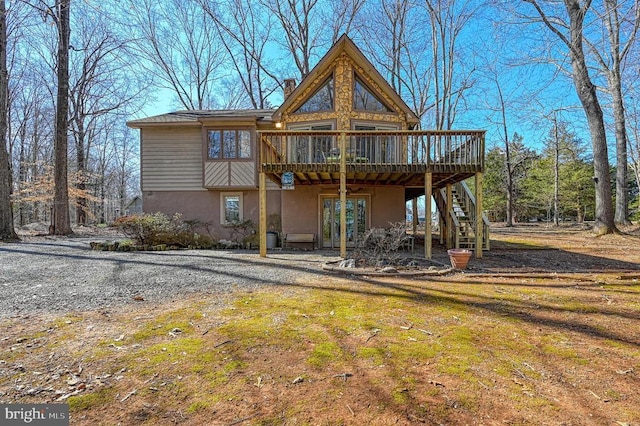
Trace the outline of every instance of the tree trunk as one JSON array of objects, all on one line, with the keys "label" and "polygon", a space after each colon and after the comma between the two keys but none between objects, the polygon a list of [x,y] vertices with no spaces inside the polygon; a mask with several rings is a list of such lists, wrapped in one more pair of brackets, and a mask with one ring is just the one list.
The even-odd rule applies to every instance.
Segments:
[{"label": "tree trunk", "polygon": [[576,211],[577,215],[577,223],[581,224],[584,222],[583,211],[583,207],[581,204],[580,199],[578,199]]},{"label": "tree trunk", "polygon": [[[632,22],[633,26],[629,28],[621,29],[620,14],[621,1],[617,0],[603,0],[605,15],[602,19],[608,31],[610,48],[609,57],[612,66],[608,67],[604,59],[599,54],[597,57],[606,73],[613,106],[613,114],[615,125],[616,149],[616,190],[615,213],[615,224],[629,224],[628,193],[628,183],[627,178],[628,168],[627,145],[628,141],[626,127],[625,110],[622,89],[621,65],[634,43],[640,22],[640,11],[637,4],[634,18]],[[621,41],[621,33],[626,34],[628,39],[624,45]],[[622,20],[627,21],[627,17]]]},{"label": "tree trunk", "polygon": [[70,0],[58,0],[56,7],[58,33],[57,76],[56,122],[55,133],[54,164],[54,196],[52,226],[49,233],[57,235],[68,235],[73,233],[70,224],[68,184],[68,107],[69,85],[69,50],[70,28],[69,16]]},{"label": "tree trunk", "polygon": [[583,24],[586,11],[581,8],[578,0],[564,0],[570,19],[570,30],[571,36],[569,48],[572,66],[572,72],[574,84],[587,118],[592,145],[594,168],[594,178],[596,198],[594,231],[599,235],[617,232],[614,221],[608,152],[603,113],[597,96],[596,89],[589,75],[583,48]]},{"label": "tree trunk", "polygon": [[515,209],[514,202],[514,184],[513,180],[514,168],[511,161],[511,156],[509,142],[509,136],[507,124],[506,106],[501,87],[497,78],[495,80],[499,96],[502,119],[502,131],[504,132],[505,150],[506,187],[507,185],[506,198],[506,226],[509,227],[513,226],[514,222],[514,213]]},{"label": "tree trunk", "polygon": [[[564,5],[569,17],[569,23],[560,22],[555,18],[550,19],[541,8],[537,0],[523,0],[535,7],[543,22],[567,47],[571,61],[573,82],[587,119],[591,138],[593,155],[595,192],[596,193],[595,220],[594,231],[599,235],[617,232],[614,220],[607,145],[603,113],[597,95],[595,86],[591,80],[587,66],[584,53],[583,26],[586,13],[591,6],[591,1],[586,1],[583,8],[579,0],[564,0]],[[563,32],[566,27],[569,31],[569,37]]]},{"label": "tree trunk", "polygon": [[554,213],[553,220],[554,226],[559,227],[559,175],[560,145],[558,135],[557,119],[554,113],[554,134],[555,138],[554,155]]},{"label": "tree trunk", "polygon": [[613,104],[613,112],[615,124],[616,148],[616,180],[615,223],[620,224],[629,224],[628,195],[628,191],[627,176],[628,172],[627,155],[627,137],[624,104],[622,94],[620,77],[618,68],[618,73],[613,72],[610,84]]},{"label": "tree trunk", "polygon": [[87,225],[87,214],[88,204],[86,196],[84,196],[86,189],[85,176],[86,178],[85,146],[85,133],[83,124],[81,120],[78,120],[77,124],[76,157],[76,163],[78,174],[78,181],[75,187],[78,189],[76,213],[77,221],[77,225]]},{"label": "tree trunk", "polygon": [[13,219],[13,213],[11,200],[12,184],[12,179],[11,166],[7,146],[8,106],[8,75],[6,57],[7,36],[5,0],[0,0],[0,241],[9,241],[18,239],[14,226]]},{"label": "tree trunk", "polygon": [[506,166],[506,178],[507,182],[506,201],[506,226],[509,227],[513,226],[514,222],[514,195],[512,173],[512,168],[510,162],[509,151],[507,147]]},{"label": "tree trunk", "polygon": [[[24,122],[20,134],[20,146],[18,178],[18,192],[26,181],[28,172],[27,167],[26,138],[26,122]],[[19,214],[19,226],[23,226],[27,224],[27,208],[26,203],[20,201],[18,210]]]}]

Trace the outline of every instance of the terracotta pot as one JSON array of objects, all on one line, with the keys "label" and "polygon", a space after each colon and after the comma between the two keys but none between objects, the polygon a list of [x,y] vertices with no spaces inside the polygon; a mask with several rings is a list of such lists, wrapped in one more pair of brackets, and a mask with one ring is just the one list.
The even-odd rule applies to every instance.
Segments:
[{"label": "terracotta pot", "polygon": [[471,257],[472,253],[470,250],[462,249],[451,249],[446,253],[448,253],[452,267],[456,269],[465,269]]}]

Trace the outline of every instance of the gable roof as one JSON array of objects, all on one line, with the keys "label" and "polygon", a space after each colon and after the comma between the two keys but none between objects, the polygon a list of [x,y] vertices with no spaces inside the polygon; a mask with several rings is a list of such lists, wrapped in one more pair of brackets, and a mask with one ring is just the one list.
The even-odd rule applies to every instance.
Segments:
[{"label": "gable roof", "polygon": [[415,124],[419,122],[418,118],[375,67],[364,55],[351,39],[344,33],[340,38],[310,72],[288,96],[280,106],[272,115],[273,121],[280,121],[283,112],[296,101],[299,96],[316,78],[320,74],[328,67],[344,52],[381,88],[406,115],[408,123]]},{"label": "gable roof", "polygon": [[135,128],[172,125],[179,126],[201,125],[205,121],[217,119],[221,120],[236,121],[241,120],[262,121],[267,122],[271,121],[271,116],[274,111],[273,109],[263,109],[259,110],[249,109],[244,110],[185,110],[172,112],[135,120],[131,120],[127,122],[127,126]]}]

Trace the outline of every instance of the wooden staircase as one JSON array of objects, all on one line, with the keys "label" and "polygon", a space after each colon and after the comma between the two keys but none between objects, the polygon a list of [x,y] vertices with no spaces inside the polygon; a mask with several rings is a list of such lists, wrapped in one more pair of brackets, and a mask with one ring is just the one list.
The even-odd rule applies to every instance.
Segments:
[{"label": "wooden staircase", "polygon": [[[447,203],[448,196],[446,187],[434,192],[434,197],[440,216],[440,233],[441,243],[446,244],[447,248],[460,248],[474,250],[476,245],[477,238],[476,227],[476,217],[475,219],[476,205],[475,198],[466,183],[459,182],[451,185],[451,201]],[[490,233],[488,217],[483,213],[482,217],[483,221],[482,232],[483,250],[490,250]],[[446,205],[450,205],[448,210]]]}]

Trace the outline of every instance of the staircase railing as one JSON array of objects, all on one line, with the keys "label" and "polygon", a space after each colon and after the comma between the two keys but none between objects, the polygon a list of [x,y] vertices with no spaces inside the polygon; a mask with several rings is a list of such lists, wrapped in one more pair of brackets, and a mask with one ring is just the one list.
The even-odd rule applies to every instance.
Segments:
[{"label": "staircase railing", "polygon": [[[456,200],[464,212],[464,214],[468,217],[470,225],[475,235],[477,235],[476,228],[476,199],[472,192],[466,183],[464,181],[454,184],[454,189],[456,196]],[[482,219],[483,223],[482,230],[483,250],[490,250],[490,223],[484,211],[482,214]]]},{"label": "staircase railing", "polygon": [[[433,194],[442,221],[446,221],[447,214],[451,217],[452,225],[448,231],[450,235],[445,235],[446,240],[452,242],[454,248],[467,248],[471,249],[475,247],[476,238],[475,205],[475,198],[467,185],[463,182],[452,186],[452,205],[447,211],[446,206],[447,195],[446,188],[442,188]],[[482,231],[483,239],[483,250],[490,250],[490,223],[486,215],[483,212],[483,227]]]}]

